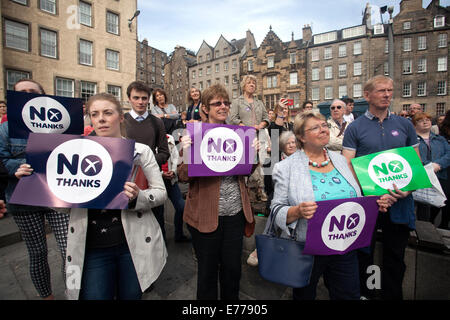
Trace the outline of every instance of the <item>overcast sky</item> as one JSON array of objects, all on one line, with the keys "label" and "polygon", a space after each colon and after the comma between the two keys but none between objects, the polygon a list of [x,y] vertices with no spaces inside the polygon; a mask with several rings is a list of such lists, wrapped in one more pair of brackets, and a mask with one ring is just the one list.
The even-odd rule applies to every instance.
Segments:
[{"label": "overcast sky", "polygon": [[[294,39],[302,39],[302,29],[305,24],[311,24],[313,34],[336,30],[361,24],[362,16],[367,0],[266,0],[161,0],[138,0],[138,8],[141,12],[138,18],[138,38],[140,42],[147,37],[149,45],[170,54],[176,45],[180,45],[196,53],[204,39],[210,46],[215,46],[221,34],[228,40],[244,38],[247,30],[252,31],[258,47],[269,30],[269,25],[284,43],[291,40],[291,33],[294,32]],[[398,14],[400,0],[371,0],[370,3],[377,6],[394,5],[394,16]],[[441,6],[450,6],[450,0],[440,0]],[[423,7],[427,6],[432,0],[423,0]],[[387,12],[383,17],[385,23],[389,16]]]}]

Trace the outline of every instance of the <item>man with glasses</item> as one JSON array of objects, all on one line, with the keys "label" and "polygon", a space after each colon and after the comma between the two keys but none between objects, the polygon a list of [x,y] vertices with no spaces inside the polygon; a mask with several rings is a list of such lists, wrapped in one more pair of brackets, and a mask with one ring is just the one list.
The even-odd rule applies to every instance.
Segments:
[{"label": "man with glasses", "polygon": [[417,103],[414,103],[410,105],[409,110],[409,119],[412,120],[413,116],[417,113],[419,112],[423,112],[422,107],[421,105]]},{"label": "man with glasses", "polygon": [[330,130],[330,140],[327,146],[328,150],[337,151],[342,152],[342,145],[344,137],[344,133],[348,123],[344,120],[345,102],[339,99],[335,99],[332,103],[330,107],[331,117],[327,120]]},{"label": "man with glasses", "polygon": [[[370,106],[365,114],[359,117],[348,126],[343,143],[343,154],[347,159],[351,168],[351,159],[389,149],[410,146],[414,147],[419,155],[418,142],[416,132],[411,121],[393,114],[389,111],[393,94],[393,80],[387,76],[378,75],[368,80],[364,87],[364,97]],[[406,192],[399,190],[394,184],[394,190],[389,190],[391,196],[397,200],[387,212],[378,214],[377,227],[382,229],[382,246],[383,250],[381,276],[381,297],[387,300],[402,299],[402,285],[406,267],[404,262],[405,250],[408,243],[409,232],[415,228],[414,202],[410,191]],[[367,297],[373,297],[373,290],[368,289],[368,279],[372,274],[367,267],[372,266],[375,246],[375,232],[370,247],[358,252],[358,257],[360,269],[360,283],[361,295]]]}]

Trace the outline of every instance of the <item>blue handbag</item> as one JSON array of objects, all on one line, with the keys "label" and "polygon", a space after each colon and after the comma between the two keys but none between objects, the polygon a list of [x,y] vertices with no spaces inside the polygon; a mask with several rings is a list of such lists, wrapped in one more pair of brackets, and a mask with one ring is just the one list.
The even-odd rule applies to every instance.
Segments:
[{"label": "blue handbag", "polygon": [[314,255],[303,255],[304,243],[295,240],[296,234],[295,229],[290,239],[277,237],[274,224],[275,218],[281,206],[271,212],[264,233],[255,236],[258,260],[258,267],[261,277],[269,281],[290,287],[297,288],[308,286],[312,270],[314,259]]}]

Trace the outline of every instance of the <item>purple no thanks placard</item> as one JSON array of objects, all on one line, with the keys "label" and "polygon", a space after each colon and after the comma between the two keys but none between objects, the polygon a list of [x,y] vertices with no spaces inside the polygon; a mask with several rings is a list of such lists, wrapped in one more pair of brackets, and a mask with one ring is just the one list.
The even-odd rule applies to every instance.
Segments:
[{"label": "purple no thanks placard", "polygon": [[22,92],[11,91],[7,90],[8,112],[7,112],[9,127],[9,136],[13,138],[22,138],[27,139],[30,132],[41,133],[53,133],[82,134],[84,125],[83,118],[83,103],[81,99],[77,98],[62,97]]},{"label": "purple no thanks placard", "polygon": [[343,254],[356,249],[369,246],[370,244],[378,213],[378,205],[376,201],[379,197],[374,196],[345,199],[321,201],[316,202],[318,207],[313,217],[308,222],[308,226],[304,251],[305,254],[316,255],[326,255]]},{"label": "purple no thanks placard", "polygon": [[22,177],[16,187],[10,201],[11,203],[51,207],[113,209],[125,209],[128,205],[128,199],[123,193],[123,187],[130,175],[133,163],[134,141],[118,138],[54,134],[30,133],[26,150],[28,162],[34,170],[31,176]]},{"label": "purple no thanks placard", "polygon": [[185,160],[188,164],[188,177],[204,176],[246,175],[251,173],[255,157],[255,149],[251,146],[256,135],[256,131],[253,127],[219,124],[197,123],[188,123],[187,128],[192,140],[192,144],[190,150],[190,158]]}]

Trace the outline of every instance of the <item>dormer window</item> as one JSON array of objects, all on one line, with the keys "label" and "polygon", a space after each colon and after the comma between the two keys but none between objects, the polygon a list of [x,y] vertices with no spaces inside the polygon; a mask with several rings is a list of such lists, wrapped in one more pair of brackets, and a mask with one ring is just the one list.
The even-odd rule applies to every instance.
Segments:
[{"label": "dormer window", "polygon": [[436,16],[434,19],[434,27],[436,28],[445,26],[445,16],[443,16],[439,15],[441,16]]}]

